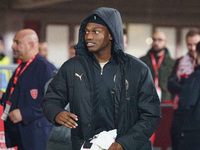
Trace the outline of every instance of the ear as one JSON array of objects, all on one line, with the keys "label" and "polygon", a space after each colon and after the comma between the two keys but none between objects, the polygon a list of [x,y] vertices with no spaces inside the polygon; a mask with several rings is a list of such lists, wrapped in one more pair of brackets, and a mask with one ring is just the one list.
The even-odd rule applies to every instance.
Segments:
[{"label": "ear", "polygon": [[109,40],[112,41],[113,39],[110,33],[109,35]]},{"label": "ear", "polygon": [[29,45],[32,50],[35,46],[35,43],[33,42],[29,42]]}]

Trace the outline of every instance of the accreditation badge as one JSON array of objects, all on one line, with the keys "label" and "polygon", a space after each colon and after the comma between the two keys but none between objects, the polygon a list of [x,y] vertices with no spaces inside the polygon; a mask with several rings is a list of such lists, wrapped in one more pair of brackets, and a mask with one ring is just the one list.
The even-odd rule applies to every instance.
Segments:
[{"label": "accreditation badge", "polygon": [[162,92],[161,87],[156,87],[156,89],[160,102],[161,100]]},{"label": "accreditation badge", "polygon": [[1,117],[2,120],[6,121],[11,107],[12,103],[10,101],[6,101],[6,104],[5,109]]}]

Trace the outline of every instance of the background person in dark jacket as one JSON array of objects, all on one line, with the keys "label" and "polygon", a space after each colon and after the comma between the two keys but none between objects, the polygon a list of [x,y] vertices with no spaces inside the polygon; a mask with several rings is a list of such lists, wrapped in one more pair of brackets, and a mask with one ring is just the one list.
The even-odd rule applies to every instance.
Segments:
[{"label": "background person in dark jacket", "polygon": [[190,76],[186,82],[179,95],[179,97],[180,97],[178,110],[182,113],[184,117],[183,121],[180,125],[181,130],[179,146],[179,150],[199,150],[200,148],[200,41],[197,45],[197,50],[196,48],[197,54],[197,65],[195,68],[195,72],[192,74]]},{"label": "background person in dark jacket", "polygon": [[177,150],[178,148],[180,136],[180,127],[184,118],[182,112],[181,113],[178,109],[179,93],[181,92],[184,85],[188,78],[194,71],[194,69],[196,65],[196,57],[197,59],[196,46],[197,44],[200,40],[200,31],[197,29],[192,29],[190,30],[189,30],[186,36],[186,40],[188,51],[188,53],[180,58],[176,60],[176,61],[170,76],[169,75],[168,84],[168,88],[171,93],[175,96],[174,99],[174,113],[172,121],[171,130],[170,129],[171,134],[172,148],[173,150]]},{"label": "background person in dark jacket", "polygon": [[172,70],[174,63],[174,61],[170,56],[168,49],[166,48],[167,42],[165,34],[162,32],[155,32],[153,35],[152,40],[153,38],[152,48],[148,51],[146,55],[140,58],[144,63],[148,65],[151,71],[151,73],[153,77],[155,85],[156,85],[157,91],[158,92],[161,99],[161,101],[167,101],[172,100],[172,97],[170,93],[167,88],[167,86],[168,78]]},{"label": "background person in dark jacket", "polygon": [[51,66],[38,54],[38,38],[36,32],[30,29],[23,29],[16,33],[13,39],[13,43],[12,47],[14,54],[16,58],[21,60],[22,62],[15,71],[9,82],[8,87],[4,96],[3,103],[5,108],[3,114],[1,118],[4,120],[5,130],[5,135],[6,145],[8,148],[16,146],[18,147],[18,150],[46,150],[46,144],[52,128],[52,124],[50,124],[44,116],[40,107],[40,103],[44,94],[44,87],[46,82],[52,77],[53,73]]},{"label": "background person in dark jacket", "polygon": [[[75,150],[79,150],[83,143],[85,141],[91,138],[95,135],[103,131],[109,131],[117,128],[117,136],[115,141],[109,148],[109,150],[127,150],[140,149],[142,150],[151,149],[151,145],[150,138],[156,129],[161,119],[160,104],[158,96],[148,67],[138,59],[123,52],[124,48],[123,37],[122,22],[120,14],[116,9],[102,7],[93,11],[82,23],[79,32],[79,40],[75,48],[77,55],[64,63],[50,84],[41,105],[44,113],[48,120],[55,125],[62,125],[71,129],[72,149]],[[68,112],[63,108],[70,102],[70,112]],[[88,149],[91,145],[91,144],[88,145]]]}]

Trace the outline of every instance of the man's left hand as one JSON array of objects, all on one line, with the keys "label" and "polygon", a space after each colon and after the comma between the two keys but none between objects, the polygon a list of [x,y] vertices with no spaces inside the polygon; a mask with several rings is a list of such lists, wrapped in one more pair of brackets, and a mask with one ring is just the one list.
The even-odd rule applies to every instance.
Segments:
[{"label": "man's left hand", "polygon": [[22,121],[22,117],[21,113],[19,109],[16,109],[12,111],[7,115],[11,118],[10,119],[13,123],[17,123],[21,121]]},{"label": "man's left hand", "polygon": [[109,147],[109,149],[107,150],[125,150],[123,148],[119,143],[115,142]]}]

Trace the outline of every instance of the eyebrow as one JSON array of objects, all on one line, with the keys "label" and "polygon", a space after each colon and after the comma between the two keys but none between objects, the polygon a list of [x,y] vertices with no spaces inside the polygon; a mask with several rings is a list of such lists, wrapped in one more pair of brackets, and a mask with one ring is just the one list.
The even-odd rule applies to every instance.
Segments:
[{"label": "eyebrow", "polygon": [[13,39],[13,42],[17,42],[20,43],[22,42],[18,39]]}]

